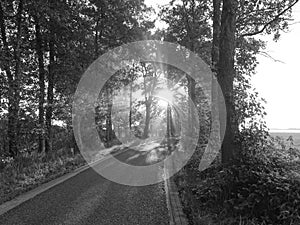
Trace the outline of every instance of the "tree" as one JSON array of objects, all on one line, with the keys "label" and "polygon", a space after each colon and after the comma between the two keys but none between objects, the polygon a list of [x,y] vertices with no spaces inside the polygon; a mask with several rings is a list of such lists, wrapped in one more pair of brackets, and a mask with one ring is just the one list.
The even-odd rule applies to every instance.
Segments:
[{"label": "tree", "polygon": [[143,89],[144,95],[145,101],[144,99],[145,109],[145,122],[144,126],[143,135],[142,137],[145,139],[149,137],[149,129],[151,117],[151,107],[152,109],[154,91],[157,85],[158,81],[158,76],[156,65],[154,65],[146,63],[141,63],[141,70],[143,78]]},{"label": "tree", "polygon": [[[18,152],[28,152],[32,150],[51,152],[51,148],[56,145],[55,135],[53,123],[54,119],[64,123],[68,130],[67,135],[71,134],[72,97],[82,74],[89,65],[100,55],[110,49],[128,42],[142,39],[150,33],[149,29],[153,27],[154,23],[148,16],[149,10],[142,1],[137,0],[131,1],[101,1],[97,0],[85,1],[70,0],[52,1],[14,0],[14,1],[0,1],[0,29],[1,33],[0,50],[1,67],[0,74],[0,115],[1,125],[6,127],[1,129],[3,136],[0,143],[1,149],[8,148],[6,155],[16,156]],[[41,134],[45,126],[45,136]]]},{"label": "tree", "polygon": [[[222,124],[225,120],[221,118],[221,134],[226,134],[222,148],[223,162],[228,162],[233,158],[235,154],[239,155],[240,147],[237,143],[237,137],[241,135],[240,129],[245,129],[244,124],[246,120],[254,121],[254,117],[255,113],[263,116],[264,112],[262,105],[257,97],[257,93],[252,94],[251,91],[250,79],[255,70],[257,63],[256,57],[264,47],[265,43],[254,36],[259,33],[274,34],[275,41],[279,38],[281,30],[286,30],[288,26],[287,22],[290,16],[291,9],[299,0],[291,1],[287,0],[277,1],[249,1],[245,0],[241,1],[220,1],[216,0],[211,3],[209,2],[200,2],[189,0],[184,0],[180,1],[171,1],[169,6],[162,8],[161,13],[161,17],[169,26],[164,33],[165,40],[179,43],[199,54],[207,63],[211,63],[213,72],[218,76],[218,81],[221,87],[225,99],[227,115],[227,120],[226,124]],[[221,94],[216,91],[216,80],[213,79],[212,97],[214,102],[216,102],[216,97]],[[211,27],[209,21],[213,21],[213,37],[210,36]],[[216,104],[213,104],[213,117],[216,117]],[[225,111],[219,113],[220,118],[226,114]],[[258,129],[264,129],[263,123]],[[208,59],[211,54],[211,61]],[[188,85],[191,91],[192,87]]]},{"label": "tree", "polygon": [[[53,16],[49,18],[49,43],[48,41],[49,49],[49,55],[48,76],[48,80],[47,99],[47,103],[45,119],[47,136],[46,139],[45,151],[48,152],[52,150],[52,124],[53,110],[54,88],[55,60],[55,26]],[[50,0],[49,4],[49,8],[53,13],[55,7],[52,0]]]},{"label": "tree", "polygon": [[[239,127],[246,117],[250,118],[254,125],[253,117],[257,114],[262,115],[265,113],[260,113],[263,109],[261,105],[257,100],[257,95],[250,94],[250,98],[245,98],[241,99],[241,96],[248,96],[247,91],[250,89],[249,80],[244,76],[254,74],[256,63],[256,55],[264,45],[262,41],[251,38],[244,38],[253,36],[257,34],[265,32],[268,34],[275,33],[275,40],[279,38],[279,32],[287,28],[287,22],[291,8],[299,1],[284,1],[273,1],[268,2],[258,1],[223,1],[223,7],[222,11],[219,58],[218,79],[220,85],[225,99],[227,114],[227,121],[224,141],[222,147],[222,161],[225,163],[229,162],[232,158],[239,155],[239,148],[236,144],[236,138],[239,133]],[[242,104],[251,101],[250,105],[255,105],[255,108],[245,108],[241,109]],[[226,126],[221,123],[221,131]],[[263,123],[258,129],[264,129]],[[245,114],[245,109],[252,113]],[[224,115],[225,112],[220,112],[220,115]]]},{"label": "tree", "polygon": [[[215,142],[213,148],[220,148],[219,143],[217,143],[221,141],[221,136],[225,134],[223,133],[221,135],[220,126],[219,103],[219,95],[222,93],[219,93],[218,83],[217,79],[218,73],[219,51],[220,38],[221,16],[221,4],[222,0],[213,0],[213,34],[211,54],[211,67],[213,74],[212,78],[211,99],[212,100],[211,105],[211,117],[212,125],[211,123],[213,133],[213,137]],[[224,116],[223,118],[220,119],[224,119]],[[199,166],[200,168],[200,163]],[[223,131],[224,132],[224,128]]]},{"label": "tree", "polygon": [[234,64],[235,49],[236,29],[236,21],[238,2],[235,0],[227,0],[223,2],[221,19],[220,38],[219,58],[218,67],[219,70],[218,75],[218,81],[222,90],[224,97],[226,108],[226,112],[220,108],[220,116],[226,115],[226,125],[221,121],[221,132],[225,132],[224,138],[221,149],[222,155],[222,163],[228,163],[232,159],[236,153],[236,147],[234,144],[234,135],[238,132],[234,129],[237,127],[233,126],[234,110],[233,85],[235,71]]},{"label": "tree", "polygon": [[[7,78],[8,84],[8,129],[8,150],[10,156],[16,156],[18,152],[18,133],[19,113],[20,91],[21,62],[21,50],[20,48],[21,44],[22,32],[22,28],[23,0],[19,0],[16,16],[14,24],[16,28],[15,34],[15,40],[11,45],[13,45],[13,54],[10,50],[10,44],[7,35],[7,31],[5,23],[5,17],[3,7],[3,5],[0,1],[0,19],[1,35],[4,52],[4,67]],[[15,70],[12,73],[12,67]],[[13,65],[10,63],[13,62]]]},{"label": "tree", "polygon": [[40,16],[39,14],[35,16],[35,22],[36,42],[36,50],[38,58],[39,76],[39,107],[38,105],[39,114],[38,112],[39,117],[38,122],[40,127],[38,152],[40,152],[40,153],[44,151],[44,108],[45,96],[45,78],[44,57],[44,53],[42,44],[43,42],[41,34],[41,30],[39,18]]},{"label": "tree", "polygon": [[[209,22],[209,1],[201,1],[201,2],[193,0],[182,0],[177,2],[171,1],[169,6],[164,7],[161,12],[161,16],[162,20],[166,22],[169,26],[165,32],[165,36],[164,40],[178,43],[186,47],[190,50],[202,57],[207,63],[210,63],[210,60],[208,56],[210,53],[210,44],[208,40],[211,38],[211,34]],[[193,104],[198,106],[198,111],[202,112],[201,111],[201,104],[196,104],[201,102],[201,97],[196,95],[196,83],[194,79],[190,76],[186,75],[188,94],[190,98],[188,121],[189,129],[190,134],[187,135],[190,136],[193,131],[193,124],[195,113],[194,109]],[[200,124],[204,124],[203,121]],[[200,119],[202,120],[201,116]]]}]

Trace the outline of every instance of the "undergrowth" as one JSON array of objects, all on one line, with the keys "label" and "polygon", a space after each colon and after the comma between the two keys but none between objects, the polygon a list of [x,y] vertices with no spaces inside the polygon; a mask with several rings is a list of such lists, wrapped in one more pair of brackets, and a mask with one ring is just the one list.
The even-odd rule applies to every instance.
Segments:
[{"label": "undergrowth", "polygon": [[244,155],[237,159],[226,165],[221,165],[216,163],[203,172],[199,172],[197,166],[199,161],[196,157],[190,161],[188,165],[176,176],[175,180],[178,185],[185,212],[188,216],[191,224],[220,224],[257,225],[261,224],[288,225],[300,225],[300,180],[298,172],[300,173],[300,166],[299,160],[300,154],[299,150],[282,148],[283,149],[276,149],[269,146],[269,149],[256,155]]},{"label": "undergrowth", "polygon": [[85,161],[80,154],[73,155],[69,154],[65,151],[62,150],[58,153],[50,154],[46,155],[36,154],[38,153],[26,154],[20,155],[14,159],[6,159],[2,161],[0,171],[0,205],[6,201],[10,200],[18,195],[36,187],[41,184],[51,180],[55,178],[73,170],[85,164]]}]

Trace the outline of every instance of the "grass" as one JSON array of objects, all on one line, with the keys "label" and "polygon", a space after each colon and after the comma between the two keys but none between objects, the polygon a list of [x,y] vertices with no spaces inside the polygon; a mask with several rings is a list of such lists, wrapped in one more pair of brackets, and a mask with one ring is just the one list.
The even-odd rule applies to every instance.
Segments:
[{"label": "grass", "polygon": [[6,163],[5,164],[0,171],[0,204],[10,200],[17,196],[38,186],[43,183],[47,182],[74,170],[75,169],[87,163],[85,161],[80,154],[73,155],[66,153],[67,152],[62,150],[60,154],[54,154],[46,156],[34,153],[35,154],[27,154],[19,156],[17,158]]},{"label": "grass", "polygon": [[[86,160],[79,153],[74,155],[67,148],[63,148],[58,151],[55,151],[51,154],[44,155],[35,153],[29,154],[28,153],[21,155],[14,159],[6,159],[6,163],[0,162],[0,204],[10,200],[17,196],[34,188],[44,183],[54,179],[72,171],[86,164]],[[90,162],[100,160],[109,154],[114,154],[125,150],[124,146],[120,145],[121,146],[114,146],[98,152],[93,156]]]}]

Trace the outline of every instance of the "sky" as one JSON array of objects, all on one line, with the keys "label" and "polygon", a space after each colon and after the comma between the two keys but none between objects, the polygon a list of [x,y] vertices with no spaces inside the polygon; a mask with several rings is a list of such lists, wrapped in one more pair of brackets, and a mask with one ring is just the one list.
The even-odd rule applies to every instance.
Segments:
[{"label": "sky", "polygon": [[[293,15],[294,21],[289,22],[294,24],[290,26],[289,32],[282,34],[279,40],[275,43],[272,39],[272,35],[263,39],[268,41],[266,49],[264,51],[268,53],[273,59],[260,55],[258,57],[259,64],[256,70],[257,72],[252,79],[253,86],[267,102],[265,106],[267,114],[266,119],[267,124],[270,129],[276,128],[277,129],[300,128],[300,74],[299,70],[300,62],[300,3],[297,3],[293,11]],[[167,4],[170,0],[145,0],[145,3],[153,6]],[[156,25],[161,27],[161,24],[157,23]]]},{"label": "sky", "polygon": [[276,62],[269,58],[262,56],[258,57],[259,64],[257,68],[257,73],[253,78],[253,85],[260,94],[260,96],[267,100],[266,109],[268,114],[266,120],[269,128],[278,128],[282,129],[291,128],[300,128],[300,73],[299,69],[300,63],[300,44],[299,40],[300,34],[300,3],[297,3],[293,11],[294,25],[291,25],[288,33],[283,33],[278,42],[275,42],[270,39],[268,42],[266,50],[275,60],[279,60],[282,62]]}]

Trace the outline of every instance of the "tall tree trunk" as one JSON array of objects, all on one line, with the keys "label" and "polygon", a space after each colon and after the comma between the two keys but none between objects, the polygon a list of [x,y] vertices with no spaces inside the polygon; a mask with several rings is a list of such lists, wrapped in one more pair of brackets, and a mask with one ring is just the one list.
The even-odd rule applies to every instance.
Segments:
[{"label": "tall tree trunk", "polygon": [[20,91],[20,85],[21,65],[21,52],[20,48],[21,46],[22,26],[22,22],[23,4],[23,0],[20,0],[18,6],[17,21],[16,25],[17,29],[17,35],[14,52],[15,67],[14,86],[14,90],[13,113],[12,113],[15,118],[15,129],[17,133],[15,134],[16,136],[16,145],[18,149],[18,139],[20,135],[19,113]]},{"label": "tall tree trunk", "polygon": [[106,128],[106,137],[108,142],[111,142],[113,138],[113,134],[112,121],[111,114],[112,110],[112,106],[113,106],[111,101],[109,100],[108,104],[107,113]]},{"label": "tall tree trunk", "polygon": [[98,44],[99,40],[99,30],[98,32],[100,18],[98,18],[96,22],[95,29],[94,45],[94,49],[95,47],[94,52],[95,50],[94,55],[95,59],[97,59],[99,55],[99,48]]},{"label": "tall tree trunk", "polygon": [[149,99],[147,99],[145,103],[146,109],[145,124],[143,133],[143,137],[144,139],[148,138],[149,134],[150,119],[151,109],[151,100]]},{"label": "tall tree trunk", "polygon": [[[223,0],[213,0],[213,33],[212,50],[211,54],[212,64],[212,70],[216,78],[218,75],[217,76],[218,71],[219,53],[220,38],[221,20],[221,1]],[[214,92],[213,92],[212,94],[218,94]]]},{"label": "tall tree trunk", "polygon": [[43,132],[39,134],[39,141],[38,152],[40,153],[44,151],[44,114],[45,84],[45,77],[44,60],[42,42],[41,32],[40,27],[38,16],[36,16],[35,19],[36,40],[36,50],[38,58],[39,76],[39,104],[38,108],[39,112],[39,125],[42,131]]},{"label": "tall tree trunk", "polygon": [[147,71],[146,66],[146,65],[144,66],[143,77],[144,92],[145,104],[145,123],[142,138],[144,139],[148,138],[149,134],[149,130],[151,115],[152,95],[151,97],[153,91],[154,85],[155,87],[155,81],[152,85],[152,91],[148,91],[150,93],[146,93],[149,88],[147,87],[146,76]]},{"label": "tall tree trunk", "polygon": [[3,7],[0,1],[0,18],[1,36],[3,44],[4,49],[5,59],[4,67],[7,77],[9,89],[8,92],[8,150],[10,156],[16,156],[18,152],[18,133],[17,131],[19,123],[19,112],[20,90],[20,67],[21,61],[20,57],[20,52],[22,25],[23,1],[24,0],[20,0],[19,2],[16,22],[17,32],[17,36],[15,40],[14,47],[14,54],[13,56],[15,65],[14,66],[15,70],[13,75],[11,71],[11,64],[10,66],[11,56],[7,40],[5,23]]},{"label": "tall tree trunk", "polygon": [[222,90],[225,99],[226,113],[224,109],[220,108],[220,117],[224,116],[227,112],[226,119],[226,125],[221,119],[221,133],[225,130],[225,134],[221,149],[222,155],[222,162],[227,163],[232,160],[235,155],[236,147],[234,143],[235,127],[234,125],[233,127],[234,119],[233,84],[235,71],[234,66],[235,44],[236,20],[237,7],[238,3],[236,0],[223,0],[222,14],[221,19],[220,44],[219,61],[218,67],[219,71],[218,76],[218,80]]},{"label": "tall tree trunk", "polygon": [[53,109],[54,89],[54,75],[55,55],[55,42],[54,25],[53,21],[50,17],[50,28],[49,53],[49,58],[48,77],[48,81],[47,98],[46,119],[46,126],[47,134],[45,148],[45,152],[53,151],[52,150],[52,123]]},{"label": "tall tree trunk", "polygon": [[211,163],[212,160],[216,158],[219,152],[221,146],[220,145],[221,138],[220,137],[221,133],[220,132],[220,123],[219,110],[218,103],[219,91],[217,79],[219,55],[220,28],[221,24],[221,0],[213,0],[213,36],[211,56],[211,68],[213,73],[212,77],[211,90],[211,134],[212,138],[208,147],[208,152],[202,156],[202,160],[203,159],[199,165],[199,170],[202,171],[207,165],[207,163]]},{"label": "tall tree trunk", "polygon": [[218,75],[219,51],[220,39],[221,17],[221,1],[223,0],[213,0],[213,39],[212,43],[211,62],[211,66],[213,74],[212,81],[212,94],[211,92],[212,98],[212,126],[215,126],[213,130],[217,132],[214,136],[218,140],[216,141],[220,141],[220,124],[219,109],[218,105],[219,101],[218,102],[219,97],[218,88],[218,83],[217,79]]},{"label": "tall tree trunk", "polygon": [[[190,99],[189,100],[188,122],[189,130],[188,134],[190,137],[193,133],[193,129],[194,129],[192,125],[193,124],[195,111],[193,106],[193,102],[195,105],[196,101],[195,89],[196,83],[193,77],[187,75],[186,77],[188,82],[188,95]],[[194,16],[194,12],[195,2],[193,1],[191,2],[192,12],[192,21],[189,20],[189,16],[187,10],[187,1],[183,1],[184,18],[184,22],[186,27],[187,33],[188,43],[187,43],[189,50],[193,52],[195,51],[194,40],[194,35],[193,28],[195,19]]]},{"label": "tall tree trunk", "polygon": [[195,116],[196,110],[195,112],[196,108],[192,105],[194,104],[196,107],[196,99],[195,88],[196,84],[194,78],[190,77],[192,76],[187,75],[188,87],[189,104],[188,117],[189,132],[189,136],[193,135],[194,131],[193,121],[195,120]]},{"label": "tall tree trunk", "polygon": [[14,119],[15,119],[12,114],[12,107],[14,99],[13,96],[13,75],[11,71],[10,64],[10,58],[11,58],[9,49],[7,41],[6,30],[4,18],[4,13],[2,5],[2,3],[0,0],[0,16],[1,36],[3,46],[5,53],[4,62],[3,66],[5,70],[8,82],[9,89],[8,90],[8,125],[7,129],[8,129],[7,133],[8,137],[8,152],[10,156],[14,156],[15,155],[17,151],[15,143],[16,142],[14,134],[16,133],[14,123],[15,123]]},{"label": "tall tree trunk", "polygon": [[[99,56],[99,41],[101,40],[103,32],[103,20],[105,15],[104,14],[104,7],[101,7],[99,14],[101,14],[97,17],[95,27],[94,48],[94,56],[96,60]],[[99,31],[100,28],[100,33]]]},{"label": "tall tree trunk", "polygon": [[134,81],[131,81],[130,84],[130,88],[129,92],[130,90],[129,97],[129,132],[131,132],[132,124],[132,111],[133,99],[133,95],[132,97],[133,93],[133,84],[132,82]]},{"label": "tall tree trunk", "polygon": [[115,133],[113,129],[112,118],[112,112],[113,102],[110,89],[107,85],[107,87],[105,87],[106,91],[107,101],[107,107],[106,124],[106,142],[107,147],[110,147],[114,145],[114,140],[115,142],[116,137]]},{"label": "tall tree trunk", "polygon": [[174,137],[175,135],[175,126],[173,120],[172,112],[172,108],[170,104],[168,102],[167,109],[167,136],[170,137]]}]

